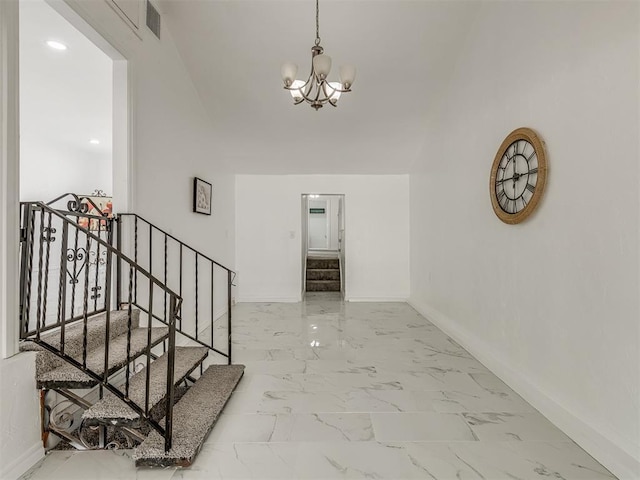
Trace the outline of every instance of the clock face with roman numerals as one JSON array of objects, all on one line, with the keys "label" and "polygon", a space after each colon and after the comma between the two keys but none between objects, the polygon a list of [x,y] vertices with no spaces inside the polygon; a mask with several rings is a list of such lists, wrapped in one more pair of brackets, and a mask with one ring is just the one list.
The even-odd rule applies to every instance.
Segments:
[{"label": "clock face with roman numerals", "polygon": [[508,135],[501,145],[497,153],[492,167],[490,183],[492,205],[495,213],[503,222],[511,224],[520,223],[534,211],[543,193],[546,179],[547,167],[546,155],[543,142],[533,130],[526,128],[519,128]]}]

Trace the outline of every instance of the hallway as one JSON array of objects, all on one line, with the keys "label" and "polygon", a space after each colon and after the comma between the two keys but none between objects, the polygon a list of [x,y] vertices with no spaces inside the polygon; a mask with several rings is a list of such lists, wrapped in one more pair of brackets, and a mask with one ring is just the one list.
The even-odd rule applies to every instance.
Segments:
[{"label": "hallway", "polygon": [[345,478],[426,479],[511,479],[560,478],[565,480],[616,478],[612,475],[446,335],[404,303],[344,303],[337,294],[308,294],[305,303],[238,304],[234,312],[234,362],[246,364],[246,374],[217,424],[193,467],[187,470],[136,470],[125,452],[53,452],[23,479],[120,479],[143,478],[271,479],[300,478],[331,479]]}]

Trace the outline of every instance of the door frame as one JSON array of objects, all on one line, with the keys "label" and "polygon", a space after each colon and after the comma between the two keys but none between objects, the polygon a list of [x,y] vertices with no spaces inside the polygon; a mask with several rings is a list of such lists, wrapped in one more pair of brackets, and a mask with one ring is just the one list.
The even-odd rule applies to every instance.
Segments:
[{"label": "door frame", "polygon": [[19,247],[19,76],[18,72],[19,62],[19,43],[18,0],[2,0],[0,4],[0,73],[2,81],[0,81],[0,129],[2,137],[0,153],[0,352],[2,358],[7,358],[18,352],[18,313],[19,295],[17,281],[19,267],[18,263]]},{"label": "door frame", "polygon": [[[337,227],[339,237],[338,250],[338,256],[340,264],[341,282],[341,294],[343,299],[347,299],[346,258],[346,239],[347,235],[346,218],[346,194],[342,193],[319,193],[315,194],[307,193],[301,193],[301,237],[302,279],[302,286],[301,290],[303,299],[306,292],[306,264],[307,254],[309,250],[308,239],[309,203],[308,205],[309,196],[312,195],[335,197],[339,197],[339,216],[341,211],[342,225],[339,220]],[[328,221],[330,221],[328,214],[327,216]],[[330,244],[328,239],[328,246]]]}]

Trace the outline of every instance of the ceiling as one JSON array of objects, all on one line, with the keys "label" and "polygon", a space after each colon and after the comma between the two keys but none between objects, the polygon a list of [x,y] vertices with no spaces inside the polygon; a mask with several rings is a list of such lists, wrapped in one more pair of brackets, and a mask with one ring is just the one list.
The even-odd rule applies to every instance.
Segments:
[{"label": "ceiling", "polygon": [[212,133],[219,146],[218,154],[234,173],[271,174],[387,174],[408,173],[423,149],[427,124],[444,92],[458,52],[479,2],[448,1],[354,0],[329,0],[320,2],[320,34],[325,52],[334,59],[330,80],[337,80],[338,65],[349,63],[356,66],[357,76],[352,92],[341,97],[338,108],[328,106],[316,111],[306,104],[295,106],[280,77],[282,62],[291,61],[299,65],[299,78],[308,74],[315,35],[315,2],[311,0],[243,0],[227,1],[163,0],[160,4],[164,25],[168,27],[213,124]]},{"label": "ceiling", "polygon": [[[20,117],[21,143],[30,142],[32,147],[36,144],[46,150],[56,149],[81,158],[110,158],[112,146],[112,60],[42,0],[20,1]],[[45,43],[49,40],[55,40],[66,45],[68,50],[61,51],[52,49]],[[98,145],[90,144],[91,138],[100,141]]]}]

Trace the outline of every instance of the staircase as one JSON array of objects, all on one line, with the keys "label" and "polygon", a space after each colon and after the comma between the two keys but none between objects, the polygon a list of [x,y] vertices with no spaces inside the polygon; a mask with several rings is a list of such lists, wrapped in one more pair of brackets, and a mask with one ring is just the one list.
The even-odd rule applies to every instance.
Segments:
[{"label": "staircase", "polygon": [[341,292],[341,286],[339,258],[311,257],[307,257],[306,280],[306,292]]},{"label": "staircase", "polygon": [[[67,194],[49,203],[24,203],[22,209],[20,291],[21,297],[20,337],[22,351],[35,351],[37,388],[40,392],[42,437],[45,448],[51,448],[58,440],[67,449],[134,448],[133,456],[137,466],[190,466],[244,373],[244,366],[231,364],[231,293],[233,272],[135,214],[108,217],[93,207],[91,199]],[[54,208],[54,202],[68,200],[66,209]]]}]

